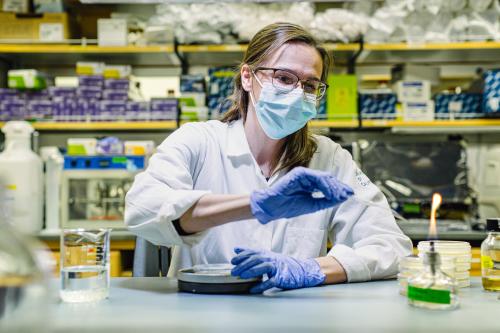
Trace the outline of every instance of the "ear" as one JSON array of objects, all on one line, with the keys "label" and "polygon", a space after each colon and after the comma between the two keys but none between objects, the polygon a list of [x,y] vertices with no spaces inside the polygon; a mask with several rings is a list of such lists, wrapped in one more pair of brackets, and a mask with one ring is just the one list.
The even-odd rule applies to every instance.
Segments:
[{"label": "ear", "polygon": [[251,91],[252,87],[252,73],[250,67],[246,64],[244,65],[243,65],[240,71],[242,88],[247,92]]}]

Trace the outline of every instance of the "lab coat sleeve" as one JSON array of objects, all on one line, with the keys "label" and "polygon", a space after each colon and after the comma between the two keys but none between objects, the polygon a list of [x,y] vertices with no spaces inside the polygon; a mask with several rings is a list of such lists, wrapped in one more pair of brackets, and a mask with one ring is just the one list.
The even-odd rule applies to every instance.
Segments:
[{"label": "lab coat sleeve", "polygon": [[[388,203],[382,192],[363,174],[347,151],[338,146],[333,156],[334,172],[340,180],[352,187],[354,191],[354,197],[347,200],[338,209],[333,211],[333,217],[330,226],[330,238],[334,245],[328,254],[334,257],[344,267],[349,282],[364,281],[394,277],[398,271],[399,260],[403,257],[411,254],[412,246],[411,240],[402,233],[389,209]],[[371,206],[356,200],[357,197],[365,201],[370,201],[387,209]]]},{"label": "lab coat sleeve", "polygon": [[206,151],[206,139],[200,124],[186,124],[167,137],[151,158],[147,169],[136,176],[133,184],[126,197],[125,222],[131,232],[157,245],[168,246],[188,244],[192,245],[201,237],[203,233],[181,237],[175,229],[172,222],[180,217],[204,195],[211,191],[194,190],[194,180],[198,173]]}]

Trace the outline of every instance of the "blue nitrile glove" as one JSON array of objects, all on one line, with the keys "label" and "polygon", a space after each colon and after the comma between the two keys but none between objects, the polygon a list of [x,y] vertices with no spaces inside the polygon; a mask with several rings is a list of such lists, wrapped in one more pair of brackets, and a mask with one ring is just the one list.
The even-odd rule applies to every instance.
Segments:
[{"label": "blue nitrile glove", "polygon": [[268,289],[275,287],[283,289],[292,289],[310,287],[316,286],[322,284],[325,280],[326,276],[321,270],[319,264],[313,259],[299,260],[292,257],[270,251],[235,248],[236,256],[230,261],[235,266],[230,273],[234,276],[238,276],[244,279],[259,277],[266,274],[269,279],[250,289],[250,293],[261,293]]},{"label": "blue nitrile glove", "polygon": [[[334,206],[348,199],[355,192],[347,185],[342,183],[334,176],[330,173],[311,169],[303,167],[296,167],[276,182],[275,184],[268,188],[255,191],[250,195],[250,203],[252,214],[257,218],[260,223],[265,224],[273,220],[281,218],[288,218],[311,213]],[[311,196],[315,192],[322,192],[324,196],[319,198]]]}]

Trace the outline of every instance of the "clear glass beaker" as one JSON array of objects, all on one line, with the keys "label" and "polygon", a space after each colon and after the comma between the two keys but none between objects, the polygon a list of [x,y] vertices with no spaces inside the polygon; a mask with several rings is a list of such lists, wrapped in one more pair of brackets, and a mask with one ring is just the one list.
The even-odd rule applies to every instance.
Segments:
[{"label": "clear glass beaker", "polygon": [[110,249],[110,229],[67,229],[62,231],[61,238],[61,254],[60,258],[61,272],[61,283],[60,296],[64,302],[87,302],[98,301],[108,297],[109,293],[110,273],[109,265]]}]

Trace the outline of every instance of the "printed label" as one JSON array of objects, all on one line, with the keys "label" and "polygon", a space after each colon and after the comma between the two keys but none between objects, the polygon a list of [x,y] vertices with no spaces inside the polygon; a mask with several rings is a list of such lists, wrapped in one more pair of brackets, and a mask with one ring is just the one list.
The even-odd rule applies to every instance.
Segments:
[{"label": "printed label", "polygon": [[364,187],[368,186],[371,182],[367,176],[359,169],[357,169],[355,175],[356,179],[360,185]]},{"label": "printed label", "polygon": [[451,304],[451,295],[449,290],[441,290],[420,288],[409,285],[407,291],[408,299],[416,301],[420,301],[424,302],[442,304]]},{"label": "printed label", "polygon": [[490,256],[482,255],[481,258],[481,262],[482,268],[489,269],[490,269],[494,267],[494,263],[491,257]]}]

